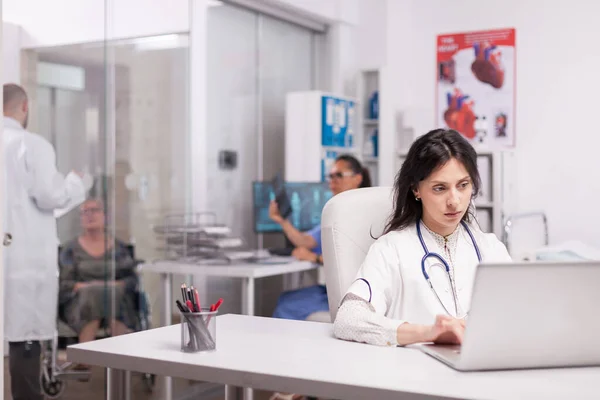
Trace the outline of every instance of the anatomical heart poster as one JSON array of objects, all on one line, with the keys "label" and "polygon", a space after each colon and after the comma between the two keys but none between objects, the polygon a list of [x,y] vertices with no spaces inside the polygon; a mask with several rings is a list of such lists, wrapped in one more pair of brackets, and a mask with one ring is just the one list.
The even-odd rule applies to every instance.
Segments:
[{"label": "anatomical heart poster", "polygon": [[499,29],[484,31],[441,35],[437,36],[437,49],[436,122],[437,126],[443,126],[460,131],[474,146],[500,150],[515,147],[515,96],[516,78],[515,29]]}]

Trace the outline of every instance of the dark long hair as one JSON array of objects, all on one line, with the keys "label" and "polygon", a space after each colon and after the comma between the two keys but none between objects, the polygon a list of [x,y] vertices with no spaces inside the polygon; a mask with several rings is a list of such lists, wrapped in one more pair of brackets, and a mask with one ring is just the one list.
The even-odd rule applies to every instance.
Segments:
[{"label": "dark long hair", "polygon": [[[437,168],[442,166],[453,158],[462,163],[469,173],[473,186],[473,197],[476,197],[480,189],[481,181],[477,166],[477,154],[475,150],[461,134],[454,130],[437,129],[431,131],[417,139],[412,145],[402,166],[396,177],[394,187],[394,210],[385,227],[384,233],[405,228],[422,217],[422,202],[416,200],[413,192],[421,181],[425,179]],[[475,218],[472,204],[462,219],[468,223]]]},{"label": "dark long hair", "polygon": [[372,183],[371,182],[370,174],[367,168],[362,166],[362,164],[352,155],[345,154],[337,157],[335,161],[345,161],[349,166],[353,173],[361,175],[362,179],[361,183],[359,188],[371,187]]}]

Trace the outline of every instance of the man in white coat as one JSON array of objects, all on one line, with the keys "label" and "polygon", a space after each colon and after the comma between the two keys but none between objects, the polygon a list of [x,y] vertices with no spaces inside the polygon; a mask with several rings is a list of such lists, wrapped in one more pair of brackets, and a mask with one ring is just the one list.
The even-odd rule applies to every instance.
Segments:
[{"label": "man in white coat", "polygon": [[44,137],[26,131],[29,107],[26,91],[18,85],[8,84],[3,87],[4,132],[3,137],[5,170],[4,257],[5,278],[4,285],[5,338],[9,343],[9,366],[11,377],[11,389],[14,400],[26,399],[30,400],[43,399],[39,381],[41,341],[52,339],[56,326],[58,290],[58,276],[57,253],[58,239],[54,211],[60,208],[69,208],[84,201],[85,189],[81,177],[71,171],[66,177],[57,171],[55,150]]}]

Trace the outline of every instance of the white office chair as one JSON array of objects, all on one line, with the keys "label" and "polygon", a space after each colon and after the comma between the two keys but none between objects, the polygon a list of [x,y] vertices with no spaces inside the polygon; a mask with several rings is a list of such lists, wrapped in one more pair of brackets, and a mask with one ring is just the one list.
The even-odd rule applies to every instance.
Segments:
[{"label": "white office chair", "polygon": [[347,290],[356,278],[356,274],[364,259],[370,246],[381,234],[393,208],[393,190],[389,187],[375,187],[351,190],[341,193],[328,201],[323,210],[321,223],[322,229],[322,242],[325,276],[331,321],[334,321],[342,298]]}]

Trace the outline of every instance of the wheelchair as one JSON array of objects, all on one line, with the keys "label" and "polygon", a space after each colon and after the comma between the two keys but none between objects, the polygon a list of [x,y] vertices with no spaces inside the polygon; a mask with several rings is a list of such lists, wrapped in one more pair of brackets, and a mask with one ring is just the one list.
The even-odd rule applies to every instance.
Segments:
[{"label": "wheelchair", "polygon": [[[68,380],[75,380],[84,381],[90,378],[90,371],[71,370],[73,363],[68,361],[62,362],[58,360],[58,353],[60,349],[64,349],[67,345],[77,343],[78,335],[61,319],[59,310],[56,330],[52,340],[43,345],[40,376],[40,381],[43,392],[47,398],[54,399],[59,398],[66,388]],[[134,258],[134,249],[132,245],[125,245],[128,251],[138,266],[136,271],[138,277],[136,287],[132,294],[136,305],[136,317],[135,326],[131,327],[135,331],[140,331],[150,329],[151,314],[149,298],[144,291],[139,276],[139,265],[143,262]],[[144,388],[149,394],[153,391],[155,383],[155,375],[144,373],[141,377]],[[96,337],[98,339],[108,337],[109,333],[106,327],[106,323],[103,323],[99,332]],[[59,253],[63,250],[59,246]]]}]

